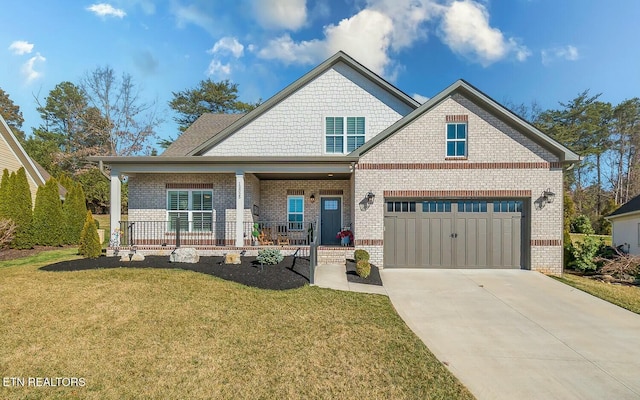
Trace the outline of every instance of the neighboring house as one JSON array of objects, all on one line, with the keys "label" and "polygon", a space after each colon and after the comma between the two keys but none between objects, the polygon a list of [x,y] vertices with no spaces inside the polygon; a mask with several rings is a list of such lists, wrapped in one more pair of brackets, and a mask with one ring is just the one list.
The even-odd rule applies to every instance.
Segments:
[{"label": "neighboring house", "polygon": [[93,157],[111,166],[111,210],[120,210],[120,177],[128,176],[129,203],[128,222],[120,225],[119,215],[111,215],[111,226],[121,226],[120,246],[134,245],[138,251],[167,252],[174,244],[178,216],[182,225],[180,241],[217,255],[228,251],[230,246],[251,251],[253,223],[262,245],[275,245],[287,252],[308,248],[310,224],[318,223],[320,244],[325,248],[341,244],[337,232],[348,229],[353,233],[355,248],[367,249],[374,264],[386,267],[472,268],[522,268],[560,274],[562,270],[563,169],[580,160],[579,156],[527,123],[462,79],[456,82],[422,105],[340,51],[246,115],[203,115],[160,157]]},{"label": "neighboring house", "polygon": [[[20,167],[24,167],[31,192],[32,202],[35,202],[36,194],[38,187],[44,185],[51,176],[43,167],[29,157],[9,127],[4,119],[0,115],[0,136],[2,140],[0,142],[0,175],[6,169],[10,172],[16,172]],[[60,196],[64,196],[63,191]]]},{"label": "neighboring house", "polygon": [[635,255],[640,255],[640,194],[626,203],[616,210],[606,218],[612,223],[612,243],[614,247],[622,246],[623,250]]}]

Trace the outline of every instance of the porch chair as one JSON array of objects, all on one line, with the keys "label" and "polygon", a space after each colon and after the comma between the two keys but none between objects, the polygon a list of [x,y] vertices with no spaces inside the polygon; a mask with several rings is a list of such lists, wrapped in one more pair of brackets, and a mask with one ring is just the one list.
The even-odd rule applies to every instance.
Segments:
[{"label": "porch chair", "polygon": [[272,245],[274,244],[273,240],[271,236],[271,230],[268,228],[264,228],[260,233],[258,236],[258,241],[260,245]]},{"label": "porch chair", "polygon": [[290,245],[290,240],[288,234],[287,226],[285,225],[279,225],[277,228],[277,244],[280,245]]}]

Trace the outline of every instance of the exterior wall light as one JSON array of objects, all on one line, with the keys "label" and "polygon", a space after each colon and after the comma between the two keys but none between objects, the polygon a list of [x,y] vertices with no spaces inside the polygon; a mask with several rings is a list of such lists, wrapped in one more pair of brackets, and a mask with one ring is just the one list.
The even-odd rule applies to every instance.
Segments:
[{"label": "exterior wall light", "polygon": [[550,190],[550,188],[542,192],[543,193],[542,198],[544,202],[549,203],[547,204],[553,203],[553,202],[555,198],[556,194]]},{"label": "exterior wall light", "polygon": [[370,205],[374,204],[375,194],[370,191],[371,192],[368,192],[366,196],[367,202]]},{"label": "exterior wall light", "polygon": [[315,201],[315,194],[313,193],[311,194],[309,199],[311,203],[314,203]]}]

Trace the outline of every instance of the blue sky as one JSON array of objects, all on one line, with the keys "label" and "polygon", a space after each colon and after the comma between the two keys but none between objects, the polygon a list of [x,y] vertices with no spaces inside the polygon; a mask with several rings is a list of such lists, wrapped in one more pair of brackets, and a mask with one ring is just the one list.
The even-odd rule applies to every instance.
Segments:
[{"label": "blue sky", "polygon": [[238,84],[242,101],[265,100],[341,49],[418,100],[433,96],[461,77],[500,102],[527,103],[536,102],[544,109],[557,107],[559,101],[566,102],[585,89],[602,94],[601,99],[616,104],[625,99],[640,96],[640,55],[637,30],[640,1],[550,0],[335,0],[327,1],[283,0],[181,0],[45,1],[6,1],[0,33],[0,85],[21,108],[25,118],[24,130],[28,134],[41,123],[33,96],[43,99],[56,84],[66,80],[77,83],[85,73],[105,64],[132,75],[146,101],[155,101],[167,120],[157,130],[161,137],[176,136],[177,128],[168,104],[173,92],[195,87],[201,79],[230,80]]}]

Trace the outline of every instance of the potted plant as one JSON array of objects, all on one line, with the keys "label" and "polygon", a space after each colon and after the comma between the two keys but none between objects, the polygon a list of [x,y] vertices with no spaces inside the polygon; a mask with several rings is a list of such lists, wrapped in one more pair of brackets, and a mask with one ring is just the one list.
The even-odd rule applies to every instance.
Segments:
[{"label": "potted plant", "polygon": [[252,232],[253,241],[253,245],[256,246],[258,245],[258,237],[260,234],[259,224],[258,223],[254,223],[253,225]]},{"label": "potted plant", "polygon": [[346,230],[342,230],[335,236],[341,240],[341,245],[344,246],[349,246],[353,241],[353,234],[351,230],[345,229]]}]

